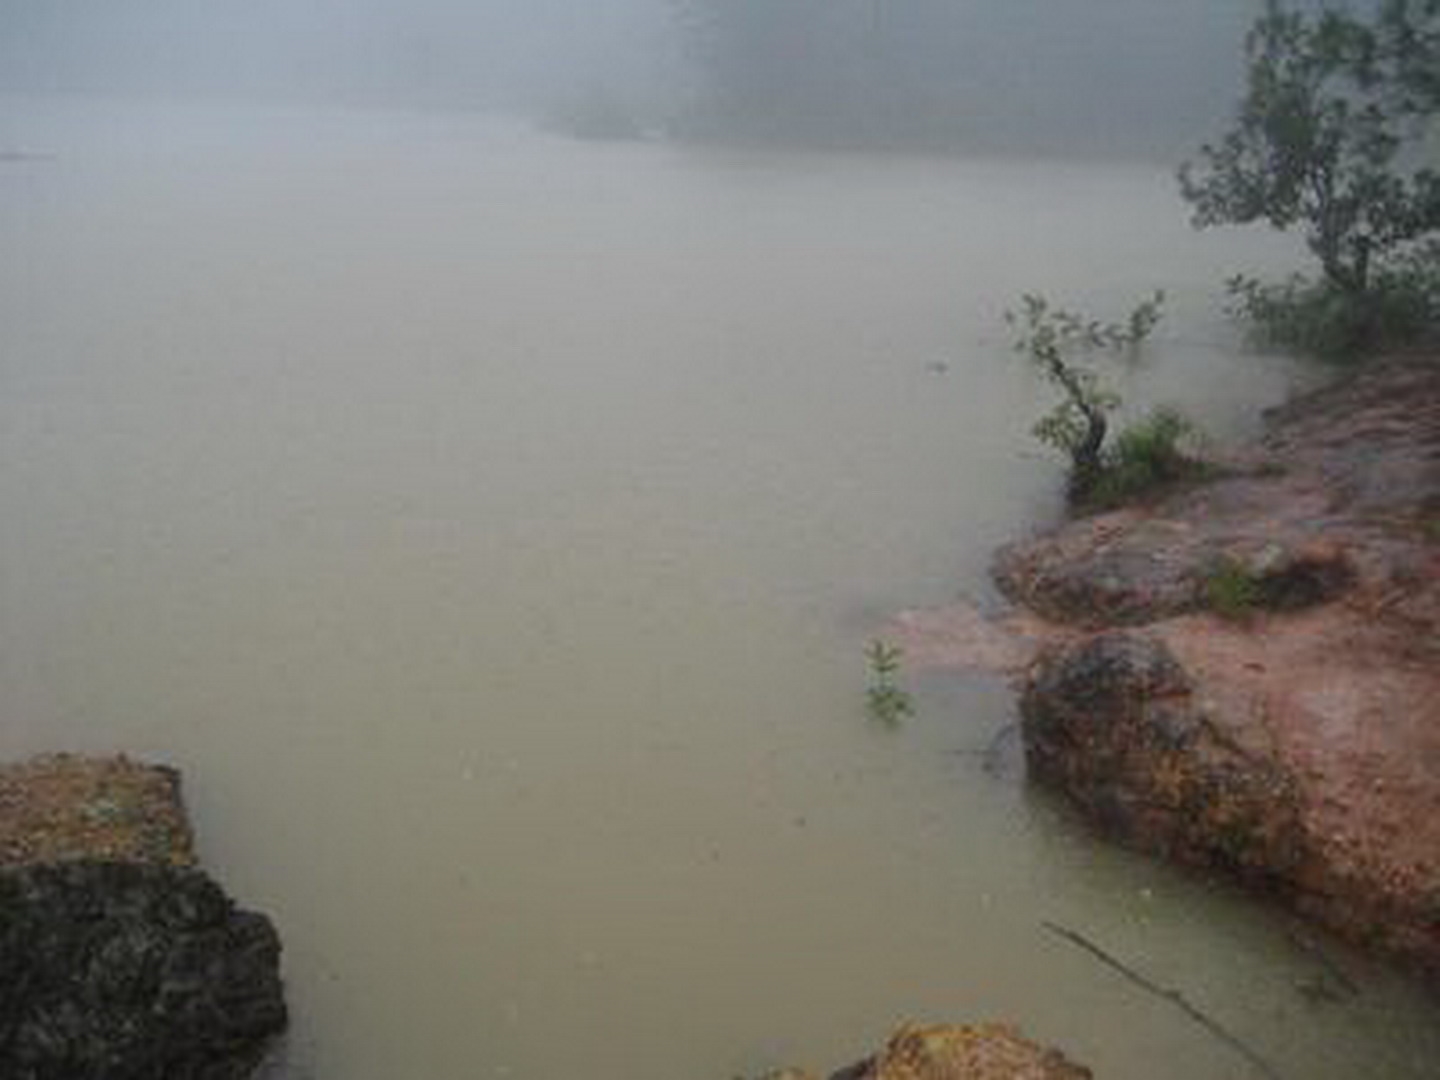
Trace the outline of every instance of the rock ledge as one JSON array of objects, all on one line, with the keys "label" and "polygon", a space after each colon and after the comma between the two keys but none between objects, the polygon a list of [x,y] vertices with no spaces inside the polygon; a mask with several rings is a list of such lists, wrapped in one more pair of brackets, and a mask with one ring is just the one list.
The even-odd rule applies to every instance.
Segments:
[{"label": "rock ledge", "polygon": [[238,909],[213,879],[196,867],[192,836],[180,799],[177,772],[120,758],[92,759],[59,755],[0,768],[0,1075],[21,1080],[87,1076],[107,1080],[238,1080],[250,1076],[287,1020],[279,969],[280,941],[266,916]]}]

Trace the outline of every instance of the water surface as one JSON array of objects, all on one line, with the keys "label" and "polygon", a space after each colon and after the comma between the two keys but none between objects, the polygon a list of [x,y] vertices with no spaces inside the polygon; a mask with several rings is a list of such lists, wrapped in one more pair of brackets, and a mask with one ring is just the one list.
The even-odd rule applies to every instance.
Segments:
[{"label": "water surface", "polygon": [[1049,392],[1009,351],[1000,313],[1027,289],[1112,317],[1157,285],[1173,297],[1150,363],[1114,374],[1131,403],[1178,402],[1220,436],[1252,431],[1256,407],[1283,398],[1294,371],[1237,349],[1212,296],[1225,273],[1287,265],[1289,245],[1261,234],[1192,234],[1168,175],[1142,166],[799,155],[570,142],[491,118],[6,100],[0,107],[0,142],[54,154],[0,168],[0,754],[126,750],[182,766],[205,857],[240,898],[273,914],[286,940],[294,1077],[721,1078],[790,1059],[835,1066],[873,1045],[896,1020],[1010,1018],[1115,1080],[1245,1076],[1233,1051],[1039,927],[1047,919],[1078,929],[1232,1027],[1291,1078],[1432,1077],[1440,1057],[1440,1009],[1399,977],[1334,947],[1364,993],[1334,1004],[1298,992],[1318,971],[1282,913],[1096,842],[1060,808],[971,754],[1015,719],[1010,693],[995,680],[919,679],[920,715],[896,731],[863,716],[864,642],[894,609],[986,594],[989,551],[1057,515],[1058,466],[1027,435]]}]

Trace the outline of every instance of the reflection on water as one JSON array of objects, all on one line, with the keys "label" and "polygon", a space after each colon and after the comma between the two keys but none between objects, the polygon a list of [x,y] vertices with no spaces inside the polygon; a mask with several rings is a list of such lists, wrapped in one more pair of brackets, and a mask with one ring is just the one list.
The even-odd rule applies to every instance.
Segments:
[{"label": "reflection on water", "polygon": [[1220,434],[1246,430],[1255,405],[1282,397],[1290,375],[1278,363],[1236,354],[1207,297],[1224,272],[1280,264],[1287,250],[1264,237],[1190,234],[1167,176],[1139,168],[804,156],[571,143],[475,117],[142,108],[12,100],[0,107],[0,140],[55,156],[0,165],[0,650],[6,757],[49,748],[128,749],[181,764],[207,857],[241,899],[272,912],[286,937],[296,1076],[722,1077],[784,1059],[839,1064],[902,1018],[1011,1018],[1115,1080],[1243,1075],[1232,1051],[1040,928],[1043,919],[1074,927],[1204,1007],[1296,1078],[1423,1077],[1440,1061],[1440,1010],[1395,976],[1335,948],[1364,993],[1334,1005],[1298,993],[1317,961],[1289,940],[1285,916],[1091,840],[1062,810],[971,753],[1013,719],[1010,693],[992,680],[919,679],[920,716],[894,732],[863,717],[864,641],[889,611],[984,590],[989,549],[1054,514],[1057,470],[1026,434],[1047,392],[1008,352],[999,313],[1030,288],[1109,315],[1158,285],[1175,299],[1152,365],[1119,376],[1132,402],[1180,401]]}]

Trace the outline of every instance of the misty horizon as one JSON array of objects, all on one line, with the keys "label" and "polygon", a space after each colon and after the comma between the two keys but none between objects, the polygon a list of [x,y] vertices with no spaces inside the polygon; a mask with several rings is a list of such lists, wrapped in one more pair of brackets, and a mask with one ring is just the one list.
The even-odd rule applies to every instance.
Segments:
[{"label": "misty horizon", "polygon": [[635,128],[701,139],[784,142],[827,146],[1174,156],[1214,133],[1234,106],[1244,31],[1259,8],[1258,0],[1195,0],[1161,5],[1142,0],[1112,0],[1058,13],[1035,0],[919,1],[887,5],[877,0],[637,0],[587,6],[564,0],[497,0],[463,5],[435,0],[400,7],[378,0],[212,3],[200,8],[173,0],[76,0],[70,3],[6,0],[0,6],[0,91],[303,104],[506,110],[541,119],[599,103],[624,112]]}]

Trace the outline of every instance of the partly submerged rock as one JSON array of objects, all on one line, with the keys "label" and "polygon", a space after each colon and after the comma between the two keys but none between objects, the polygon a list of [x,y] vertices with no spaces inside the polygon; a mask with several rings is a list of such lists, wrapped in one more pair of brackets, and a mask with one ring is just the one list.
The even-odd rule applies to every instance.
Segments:
[{"label": "partly submerged rock", "polygon": [[278,936],[266,916],[238,909],[211,878],[197,868],[192,834],[180,797],[180,775],[173,769],[116,758],[52,755],[0,768],[0,1077],[29,1080],[237,1080],[252,1074],[272,1038],[286,1026]]},{"label": "partly submerged rock", "polygon": [[[1045,1048],[1025,1039],[1012,1025],[992,1023],[969,1025],[907,1023],[897,1028],[879,1053],[832,1074],[829,1080],[1089,1080],[1093,1073],[1067,1059],[1060,1051]],[[767,1074],[762,1080],[813,1080],[813,1075],[795,1068]]]},{"label": "partly submerged rock", "polygon": [[1025,687],[1021,703],[1028,765],[1033,776],[1060,786],[1098,822],[1133,844],[1193,864],[1223,867],[1250,879],[1273,884],[1289,880],[1298,864],[1301,847],[1295,787],[1292,777],[1267,754],[1249,750],[1209,718],[1191,679],[1161,640],[1141,633],[1114,631],[1053,650],[1042,658]]},{"label": "partly submerged rock", "polygon": [[836,1080],[853,1076],[858,1080],[1089,1080],[1093,1073],[1069,1060],[1059,1051],[1038,1046],[1021,1036],[1016,1028],[1005,1024],[986,1023],[975,1025],[903,1025],[893,1034],[880,1054],[852,1069],[836,1075]]},{"label": "partly submerged rock", "polygon": [[[1440,974],[1440,364],[1435,359],[1387,363],[1276,412],[1258,465],[1145,507],[1071,522],[1049,535],[1004,551],[996,575],[1010,597],[1062,625],[1022,677],[1023,728],[1032,772],[1062,789],[1093,819],[1136,846],[1268,884],[1334,928]],[[1231,597],[1229,620],[1206,612],[1217,566],[1227,567],[1244,594]]]},{"label": "partly submerged rock", "polygon": [[1033,774],[1064,791],[1091,818],[1135,846],[1264,884],[1331,927],[1440,975],[1440,356],[1383,362],[1272,413],[1262,442],[1230,453],[1219,476],[1146,505],[1070,521],[1045,535],[1009,546],[996,558],[995,577],[1016,609],[988,615],[963,606],[904,614],[886,631],[914,666],[994,669],[1011,675],[1021,684],[1027,757]]}]

